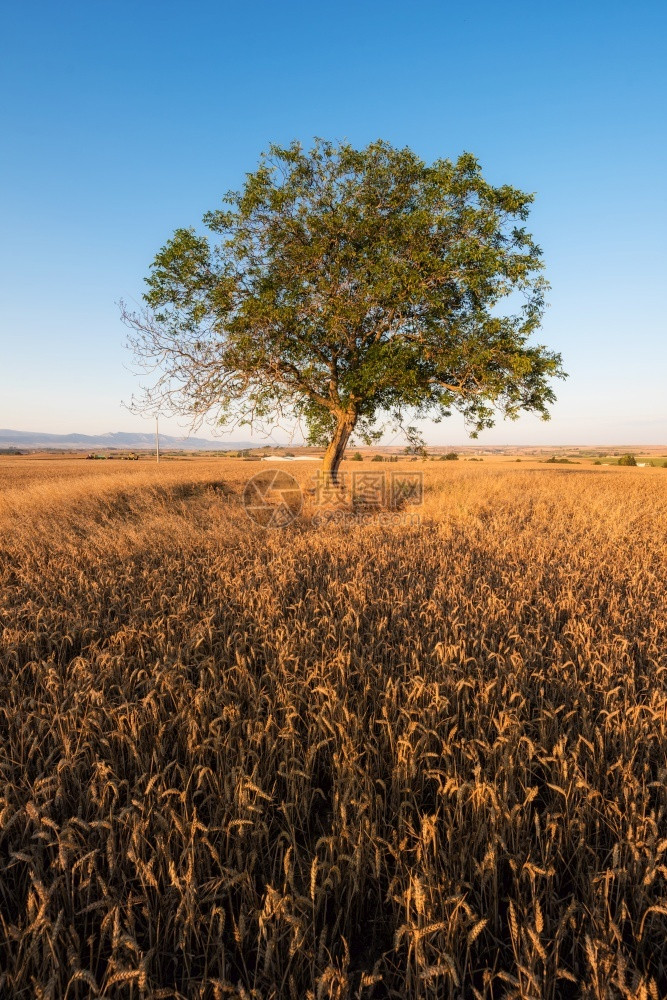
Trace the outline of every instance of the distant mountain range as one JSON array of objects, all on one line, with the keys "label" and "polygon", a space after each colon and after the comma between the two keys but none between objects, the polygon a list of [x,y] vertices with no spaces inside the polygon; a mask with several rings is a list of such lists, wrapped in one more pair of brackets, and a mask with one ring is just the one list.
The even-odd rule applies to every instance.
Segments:
[{"label": "distant mountain range", "polygon": [[[135,451],[155,448],[155,435],[150,433],[129,433],[119,432],[96,435],[88,435],[76,433],[64,435],[6,429],[0,429],[0,449],[14,448],[31,450],[48,449],[75,450],[114,449]],[[234,450],[257,447],[257,445],[247,441],[236,441],[210,440],[196,437],[180,438],[160,433],[160,448],[167,450]]]}]

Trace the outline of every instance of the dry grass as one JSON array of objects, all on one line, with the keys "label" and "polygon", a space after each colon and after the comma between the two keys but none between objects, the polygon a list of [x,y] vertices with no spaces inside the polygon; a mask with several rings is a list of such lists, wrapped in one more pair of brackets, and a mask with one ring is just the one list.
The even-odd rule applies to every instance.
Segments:
[{"label": "dry grass", "polygon": [[225,460],[137,467],[15,461],[0,463],[0,949],[0,995],[13,998],[161,997],[316,1000],[354,998],[655,998],[667,996],[667,599],[666,576],[667,474],[662,470],[555,469],[542,466],[427,465],[423,527],[313,527],[307,518],[287,529],[268,533],[248,522],[238,500],[243,481],[258,467]]}]

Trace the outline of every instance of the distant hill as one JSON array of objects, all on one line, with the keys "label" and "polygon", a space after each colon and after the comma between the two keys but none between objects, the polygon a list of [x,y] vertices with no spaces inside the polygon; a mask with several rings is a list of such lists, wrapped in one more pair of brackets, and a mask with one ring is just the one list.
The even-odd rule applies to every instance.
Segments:
[{"label": "distant hill", "polygon": [[[6,429],[0,429],[0,448],[83,450],[102,449],[136,450],[155,449],[155,435],[150,433],[129,433],[119,432],[96,435],[88,435],[76,433],[64,435]],[[257,447],[253,442],[238,441],[210,440],[196,437],[180,438],[160,433],[160,448],[167,450],[236,450]]]}]

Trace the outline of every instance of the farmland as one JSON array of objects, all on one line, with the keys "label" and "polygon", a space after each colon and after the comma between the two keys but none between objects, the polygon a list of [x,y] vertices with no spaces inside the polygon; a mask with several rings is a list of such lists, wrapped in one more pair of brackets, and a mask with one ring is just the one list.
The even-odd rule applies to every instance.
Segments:
[{"label": "farmland", "polygon": [[[13,998],[158,997],[318,1000],[409,998],[655,998],[667,996],[667,475],[663,468],[561,467],[529,461],[397,463],[425,474],[421,524],[340,522],[318,527],[311,493],[299,519],[270,532],[249,520],[240,501],[245,483],[259,466],[232,459],[123,463],[4,458],[0,464],[0,996]],[[289,468],[308,488],[312,467]]]}]

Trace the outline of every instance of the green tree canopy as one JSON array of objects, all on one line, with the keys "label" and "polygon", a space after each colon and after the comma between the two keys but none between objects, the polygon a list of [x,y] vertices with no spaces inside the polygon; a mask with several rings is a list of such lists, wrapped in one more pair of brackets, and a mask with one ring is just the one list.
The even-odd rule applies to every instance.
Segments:
[{"label": "green tree canopy", "polygon": [[123,310],[137,357],[158,376],[137,405],[202,417],[213,412],[223,425],[260,424],[286,417],[305,421],[310,442],[327,444],[324,467],[335,474],[351,434],[369,442],[388,418],[405,427],[406,418],[430,417],[436,420],[460,410],[473,436],[493,424],[497,411],[515,419],[521,411],[538,412],[545,420],[554,397],[550,379],[563,376],[559,354],[528,342],[542,319],[546,287],[540,250],[523,226],[534,197],[509,186],[494,187],[484,180],[477,159],[469,154],[427,165],[414,152],[377,141],[361,150],[317,140],[312,148],[271,146],[240,191],[227,193],[222,207],[203,217],[210,235],[178,228],[156,256],[147,279],[146,310],[138,314]]}]

